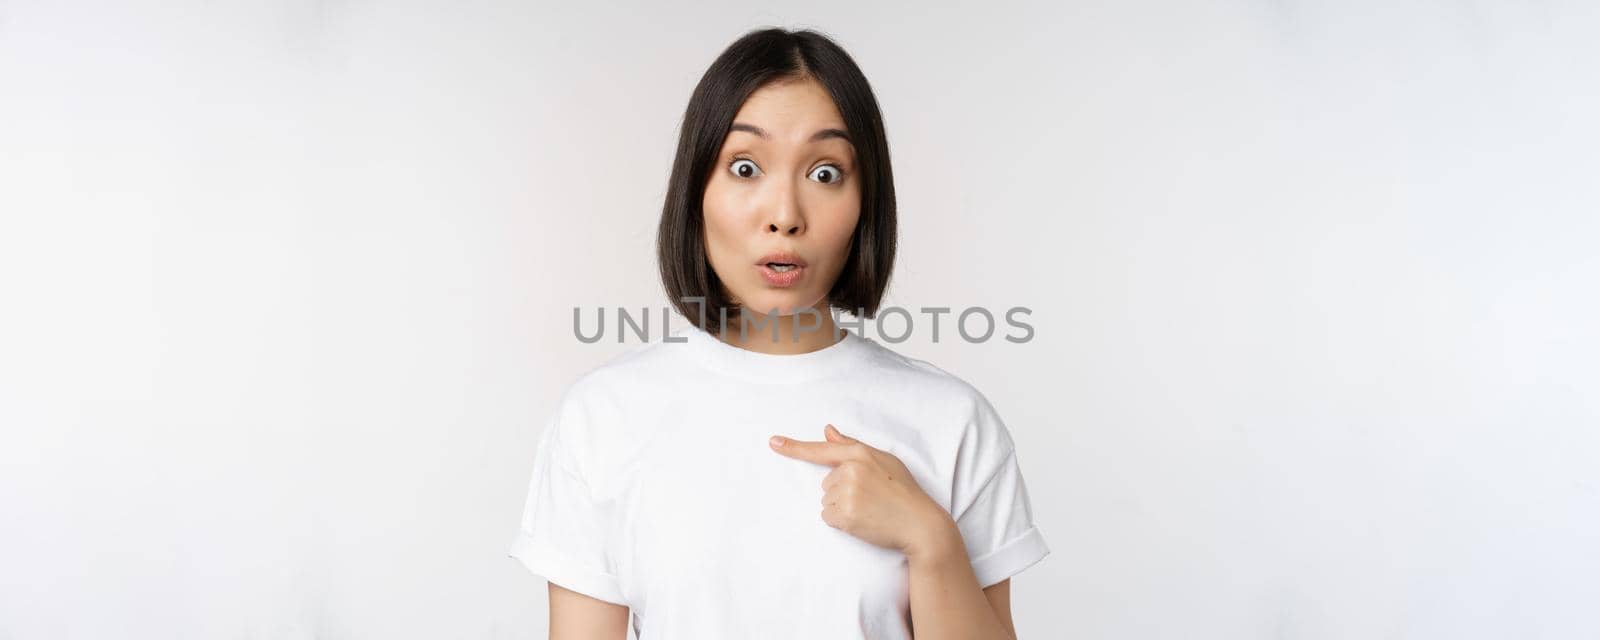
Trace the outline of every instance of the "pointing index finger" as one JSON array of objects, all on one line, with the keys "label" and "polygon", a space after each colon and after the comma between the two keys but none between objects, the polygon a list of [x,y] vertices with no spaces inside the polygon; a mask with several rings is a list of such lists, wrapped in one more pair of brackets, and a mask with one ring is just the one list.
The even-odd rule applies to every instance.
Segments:
[{"label": "pointing index finger", "polygon": [[796,440],[779,436],[773,436],[770,441],[772,448],[779,453],[788,457],[831,466],[836,466],[847,459],[847,450],[839,443],[824,441],[806,441]]}]

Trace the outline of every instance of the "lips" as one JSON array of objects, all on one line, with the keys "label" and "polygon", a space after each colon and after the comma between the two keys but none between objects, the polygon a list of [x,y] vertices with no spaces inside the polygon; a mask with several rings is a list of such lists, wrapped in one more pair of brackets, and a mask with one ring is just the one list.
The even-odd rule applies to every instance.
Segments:
[{"label": "lips", "polygon": [[776,264],[785,265],[792,265],[798,267],[803,267],[808,266],[805,260],[797,254],[790,252],[774,252],[766,255],[759,259],[756,264],[760,266]]},{"label": "lips", "polygon": [[756,267],[769,285],[776,287],[790,287],[797,283],[805,273],[807,265],[804,259],[797,254],[790,252],[774,252],[764,256],[757,262]]}]

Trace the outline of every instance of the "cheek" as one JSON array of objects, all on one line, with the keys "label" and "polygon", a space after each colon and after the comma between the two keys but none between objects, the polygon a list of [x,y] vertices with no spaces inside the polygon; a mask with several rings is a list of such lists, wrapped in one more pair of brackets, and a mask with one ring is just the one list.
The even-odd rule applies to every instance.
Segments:
[{"label": "cheek", "polygon": [[850,240],[853,236],[860,217],[859,206],[853,202],[847,207],[843,207],[825,219],[820,221],[814,230],[819,238],[825,245],[830,247],[833,254],[841,259],[848,254]]},{"label": "cheek", "polygon": [[733,202],[727,190],[718,188],[715,181],[707,187],[702,205],[707,256],[715,266],[720,262],[733,237],[739,209],[737,203]]}]

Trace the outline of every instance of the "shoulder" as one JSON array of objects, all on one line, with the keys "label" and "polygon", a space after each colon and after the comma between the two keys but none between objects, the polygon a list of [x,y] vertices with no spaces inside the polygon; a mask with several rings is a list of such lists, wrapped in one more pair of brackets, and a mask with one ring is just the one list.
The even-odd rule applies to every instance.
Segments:
[{"label": "shoulder", "polygon": [[979,400],[983,396],[975,386],[956,374],[929,361],[910,356],[872,339],[861,338],[868,353],[866,358],[870,373],[898,384],[914,387],[927,393],[969,402]]},{"label": "shoulder", "polygon": [[921,438],[931,443],[942,479],[945,504],[959,517],[977,498],[978,492],[1013,462],[1016,448],[1012,434],[988,396],[973,383],[952,371],[926,360],[901,354],[879,345],[879,359],[902,379],[917,390],[910,397],[899,400],[905,406],[914,406]]},{"label": "shoulder", "polygon": [[598,459],[624,445],[630,440],[629,427],[638,425],[640,421],[629,418],[672,396],[669,388],[676,363],[670,361],[671,350],[679,345],[655,341],[636,346],[608,358],[570,379],[558,396],[551,414],[550,428],[556,431],[553,438],[585,468],[598,464]]},{"label": "shoulder", "polygon": [[998,453],[1008,451],[1012,445],[1011,435],[988,396],[967,379],[932,362],[903,354],[887,346],[869,340],[873,373],[888,386],[902,389],[914,397],[910,400],[946,415],[958,417],[962,447],[975,447]]},{"label": "shoulder", "polygon": [[561,407],[592,408],[623,405],[655,394],[681,365],[675,357],[683,345],[657,340],[634,346],[620,353],[613,355],[579,374],[568,383],[562,394],[560,403]]}]

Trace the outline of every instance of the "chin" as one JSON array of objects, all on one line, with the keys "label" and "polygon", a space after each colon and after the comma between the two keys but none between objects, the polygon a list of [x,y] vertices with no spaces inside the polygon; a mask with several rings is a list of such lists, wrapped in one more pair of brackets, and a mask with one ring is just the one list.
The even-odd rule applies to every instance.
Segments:
[{"label": "chin", "polygon": [[[776,315],[782,316],[793,315],[799,310],[815,306],[821,297],[809,294],[787,293],[778,293],[767,291],[759,295],[749,297],[751,301],[747,306],[751,314],[764,315],[776,307]],[[817,309],[819,313],[826,310]]]}]

